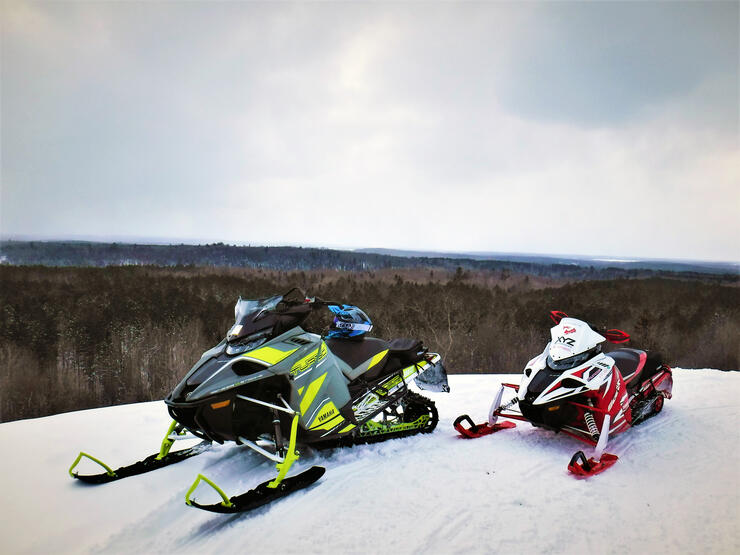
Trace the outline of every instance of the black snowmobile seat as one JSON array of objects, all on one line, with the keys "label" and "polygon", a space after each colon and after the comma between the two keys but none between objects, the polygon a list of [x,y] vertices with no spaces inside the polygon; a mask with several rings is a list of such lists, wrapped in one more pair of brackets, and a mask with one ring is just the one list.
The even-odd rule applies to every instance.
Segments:
[{"label": "black snowmobile seat", "polygon": [[399,338],[395,338],[389,342],[389,356],[396,357],[402,362],[410,364],[419,360],[419,359],[426,351],[421,341],[417,339]]},{"label": "black snowmobile seat", "polygon": [[351,338],[327,338],[325,342],[332,353],[348,364],[351,368],[355,368],[377,354],[385,350],[389,350],[389,343],[381,339],[363,336],[359,339]]},{"label": "black snowmobile seat", "polygon": [[[390,341],[386,341],[381,339],[363,336],[362,338],[326,338],[326,344],[334,355],[338,357],[354,369],[372,357],[386,350],[389,352],[372,367],[362,374],[364,379],[373,380],[383,375],[391,373],[409,365],[419,360],[425,351],[422,342],[416,339],[396,338]],[[347,375],[350,380],[359,376]]]},{"label": "black snowmobile seat", "polygon": [[639,383],[639,377],[643,370],[645,357],[645,352],[640,350],[628,348],[623,348],[610,352],[606,353],[609,357],[613,358],[620,372],[626,383],[631,386],[635,384]]},{"label": "black snowmobile seat", "polygon": [[420,360],[423,355],[426,351],[421,341],[414,339],[396,338],[388,342],[388,346],[389,352],[386,358],[382,363],[372,367],[363,375],[365,379],[372,380],[384,375],[390,374],[408,366]]}]

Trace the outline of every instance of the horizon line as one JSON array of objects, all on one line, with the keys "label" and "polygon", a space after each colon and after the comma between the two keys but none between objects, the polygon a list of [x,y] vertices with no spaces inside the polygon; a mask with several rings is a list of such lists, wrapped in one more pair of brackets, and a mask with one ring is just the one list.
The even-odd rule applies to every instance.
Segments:
[{"label": "horizon line", "polygon": [[447,258],[450,254],[449,258],[459,258],[481,256],[524,256],[557,259],[570,258],[582,260],[611,261],[624,263],[645,262],[660,262],[714,264],[740,266],[740,262],[729,260],[669,258],[598,254],[553,253],[501,251],[457,251],[378,247],[350,247],[307,244],[255,244],[244,242],[229,243],[222,240],[208,239],[186,239],[178,240],[135,236],[101,237],[78,236],[72,235],[61,237],[24,235],[5,236],[0,234],[0,242],[68,242],[110,244],[120,244],[144,246],[206,246],[220,244],[237,247],[274,248],[308,248],[352,252],[365,252],[372,255],[374,251],[389,251],[381,254],[393,256],[429,258]]}]

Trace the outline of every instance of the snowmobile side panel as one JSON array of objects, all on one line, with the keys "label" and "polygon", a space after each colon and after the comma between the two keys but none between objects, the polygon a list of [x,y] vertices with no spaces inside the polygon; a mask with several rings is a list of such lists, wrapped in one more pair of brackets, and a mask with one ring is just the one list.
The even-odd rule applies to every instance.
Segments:
[{"label": "snowmobile side panel", "polygon": [[[292,383],[289,404],[300,413],[300,425],[305,431],[320,424],[318,418],[323,417],[320,422],[325,424],[330,411],[329,402],[336,408],[343,406],[350,401],[350,395],[347,389],[347,379],[342,370],[342,366],[346,366],[328,348],[325,342],[317,336],[311,336],[313,340],[312,344],[306,346],[304,356],[288,368],[286,373],[290,376]],[[339,413],[335,410],[334,415]]]}]

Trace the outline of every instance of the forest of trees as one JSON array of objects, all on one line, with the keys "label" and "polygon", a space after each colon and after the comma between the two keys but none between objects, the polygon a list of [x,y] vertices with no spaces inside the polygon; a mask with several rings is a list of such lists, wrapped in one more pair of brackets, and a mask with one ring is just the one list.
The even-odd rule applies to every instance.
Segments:
[{"label": "forest of trees", "polygon": [[693,263],[670,261],[633,261],[616,264],[610,261],[525,255],[509,255],[499,259],[467,258],[461,255],[400,256],[384,253],[284,246],[239,246],[220,243],[205,245],[166,245],[49,241],[0,241],[0,262],[15,265],[75,266],[92,267],[135,265],[176,266],[181,265],[256,268],[285,271],[313,271],[327,269],[350,271],[370,271],[386,269],[440,268],[454,271],[458,266],[468,271],[486,271],[495,270],[543,277],[577,279],[612,279],[628,277],[694,277],[722,282],[738,282],[737,265],[725,263]]},{"label": "forest of trees", "polygon": [[[386,338],[417,337],[442,354],[449,373],[494,372],[516,373],[543,348],[549,337],[549,310],[558,309],[598,325],[621,328],[632,334],[632,345],[662,352],[668,364],[691,368],[740,369],[740,290],[736,285],[704,280],[666,278],[566,281],[500,271],[426,268],[356,272],[330,270],[288,272],[242,268],[126,266],[94,268],[1,265],[0,270],[0,422],[100,406],[164,398],[205,350],[219,341],[233,322],[233,306],[237,297],[258,298],[285,291],[296,286],[322,298],[347,302],[362,307],[374,321],[373,335]],[[312,316],[306,327],[320,333],[331,321],[330,313]]]}]

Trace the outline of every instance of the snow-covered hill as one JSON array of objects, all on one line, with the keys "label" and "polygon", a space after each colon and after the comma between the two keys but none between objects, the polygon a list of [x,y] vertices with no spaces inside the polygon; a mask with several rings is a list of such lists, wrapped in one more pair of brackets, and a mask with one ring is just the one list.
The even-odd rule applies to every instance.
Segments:
[{"label": "snow-covered hill", "polygon": [[[71,479],[66,471],[80,449],[98,456],[115,468],[156,451],[169,422],[164,403],[149,403],[86,411],[0,425],[2,495],[0,513],[0,553],[271,553],[648,553],[740,553],[740,373],[676,369],[673,397],[660,415],[612,440],[607,450],[621,456],[618,464],[603,474],[579,481],[565,470],[571,455],[584,446],[575,440],[520,423],[517,428],[475,440],[460,439],[452,428],[453,418],[465,412],[482,422],[500,381],[518,381],[518,377],[496,375],[450,376],[451,394],[428,393],[437,403],[441,421],[433,434],[348,449],[305,453],[292,472],[318,463],[328,470],[317,484],[266,507],[243,515],[221,516],[186,507],[184,493],[200,471],[233,495],[273,476],[273,464],[246,449],[232,445],[218,446],[201,456],[152,473],[101,486],[86,486]],[[201,486],[195,496],[205,503],[218,501],[215,492]]]}]

